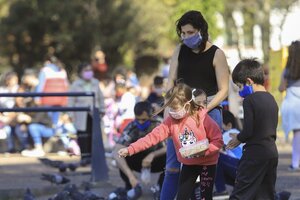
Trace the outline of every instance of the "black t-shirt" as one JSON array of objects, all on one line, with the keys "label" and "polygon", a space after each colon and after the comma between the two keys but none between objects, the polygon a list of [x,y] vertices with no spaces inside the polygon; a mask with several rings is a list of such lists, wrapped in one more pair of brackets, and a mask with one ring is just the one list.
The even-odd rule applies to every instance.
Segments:
[{"label": "black t-shirt", "polygon": [[278,107],[276,102],[274,98],[271,94],[267,92],[260,91],[252,94],[246,97],[243,102],[244,116],[244,124],[243,129],[237,137],[239,141],[245,143],[243,150],[243,155],[241,159],[267,159],[274,158],[278,157],[278,153],[277,148],[275,143],[276,139],[276,130],[278,123]]},{"label": "black t-shirt", "polygon": [[193,52],[192,50],[185,45],[182,45],[179,52],[178,61],[178,69],[177,78],[184,78],[184,83],[188,85],[193,88],[200,88],[204,90],[208,96],[215,95],[218,91],[217,81],[216,78],[215,69],[213,65],[213,62],[216,50],[219,48],[214,45],[204,52],[198,53]]}]

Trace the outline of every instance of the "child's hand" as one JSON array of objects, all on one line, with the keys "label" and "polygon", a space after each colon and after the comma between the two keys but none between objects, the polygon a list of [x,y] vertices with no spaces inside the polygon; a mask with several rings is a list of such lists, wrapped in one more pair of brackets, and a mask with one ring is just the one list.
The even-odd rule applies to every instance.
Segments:
[{"label": "child's hand", "polygon": [[228,143],[226,146],[227,151],[228,150],[233,149],[242,143],[237,139],[237,134],[230,133],[230,137],[232,138]]},{"label": "child's hand", "polygon": [[123,158],[128,156],[129,154],[128,149],[127,148],[123,148],[118,151],[119,157],[123,157]]}]

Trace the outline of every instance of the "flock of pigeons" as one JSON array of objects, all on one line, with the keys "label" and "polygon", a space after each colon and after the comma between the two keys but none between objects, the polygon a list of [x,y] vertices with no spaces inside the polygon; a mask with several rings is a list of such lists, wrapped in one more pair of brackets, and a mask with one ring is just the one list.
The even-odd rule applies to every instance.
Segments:
[{"label": "flock of pigeons", "polygon": [[[82,183],[84,190],[83,192],[80,192],[79,188],[75,184],[71,184],[69,179],[62,175],[58,174],[52,174],[42,173],[41,175],[41,179],[47,181],[48,181],[52,184],[61,185],[65,185],[64,188],[52,197],[47,200],[103,200],[107,199],[99,195],[91,191],[91,183],[87,182]],[[85,163],[65,163],[62,161],[52,160],[45,158],[39,158],[40,162],[41,162],[47,166],[51,167],[56,168],[60,171],[58,172],[64,172],[68,169],[71,171],[76,171],[76,169],[80,166],[84,166],[87,164]],[[36,200],[36,198],[32,192],[28,187],[25,192],[23,200]]]}]

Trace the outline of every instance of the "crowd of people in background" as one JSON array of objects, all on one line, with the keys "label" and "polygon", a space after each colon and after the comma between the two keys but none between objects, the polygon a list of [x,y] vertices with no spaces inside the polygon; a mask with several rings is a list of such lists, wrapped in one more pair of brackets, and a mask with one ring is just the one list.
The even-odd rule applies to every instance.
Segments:
[{"label": "crowd of people in background", "polygon": [[[94,92],[96,95],[96,107],[100,110],[101,125],[105,147],[108,151],[112,149],[126,126],[135,118],[134,111],[134,107],[137,102],[143,100],[140,95],[141,90],[138,79],[133,71],[129,69],[121,68],[115,69],[110,77],[106,74],[108,67],[104,60],[104,53],[101,51],[97,51],[90,62],[83,62],[76,67],[76,78],[71,82],[71,74],[67,74],[62,61],[53,56],[48,57],[40,69],[26,69],[24,73],[20,79],[16,72],[10,71],[2,74],[1,79],[2,83],[0,89],[0,93],[25,93],[36,92],[40,93],[57,92]],[[1,149],[7,153],[20,153],[24,156],[37,157],[44,156],[46,152],[50,150],[43,147],[49,138],[56,138],[60,140],[64,149],[60,149],[72,154],[79,155],[83,157],[90,157],[91,151],[91,130],[92,116],[91,112],[4,112],[0,114],[0,129]],[[56,107],[71,106],[69,107],[84,106],[91,106],[93,103],[91,98],[83,97],[69,97],[65,96],[57,97],[0,97],[0,108],[20,108],[52,106]],[[159,72],[153,81],[153,85],[149,87],[149,94],[148,99],[154,109],[158,109],[163,101],[162,96],[164,92],[165,79]]]}]

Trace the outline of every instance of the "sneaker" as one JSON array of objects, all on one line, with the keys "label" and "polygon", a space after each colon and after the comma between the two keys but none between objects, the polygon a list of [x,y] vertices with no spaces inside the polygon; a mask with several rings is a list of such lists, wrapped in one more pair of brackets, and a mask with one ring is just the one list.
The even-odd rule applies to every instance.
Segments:
[{"label": "sneaker", "polygon": [[283,191],[276,194],[276,200],[289,200],[290,196],[291,196],[291,192],[285,191]]},{"label": "sneaker", "polygon": [[23,150],[21,153],[22,156],[29,157],[41,157],[45,156],[45,152],[43,150],[39,149],[34,149],[30,150]]},{"label": "sneaker", "polygon": [[141,198],[142,192],[142,188],[140,184],[137,184],[136,186],[128,191],[127,192],[127,196],[128,200],[137,200],[140,196]]},{"label": "sneaker", "polygon": [[224,196],[228,196],[229,195],[228,191],[224,190],[225,191],[217,192],[218,191],[213,192],[213,196],[215,197]]},{"label": "sneaker", "polygon": [[153,195],[153,200],[160,200],[160,187],[157,183],[156,185],[152,186],[150,189]]},{"label": "sneaker", "polygon": [[300,171],[300,168],[298,167],[293,167],[291,164],[288,168],[288,171],[294,171],[292,172]]}]

